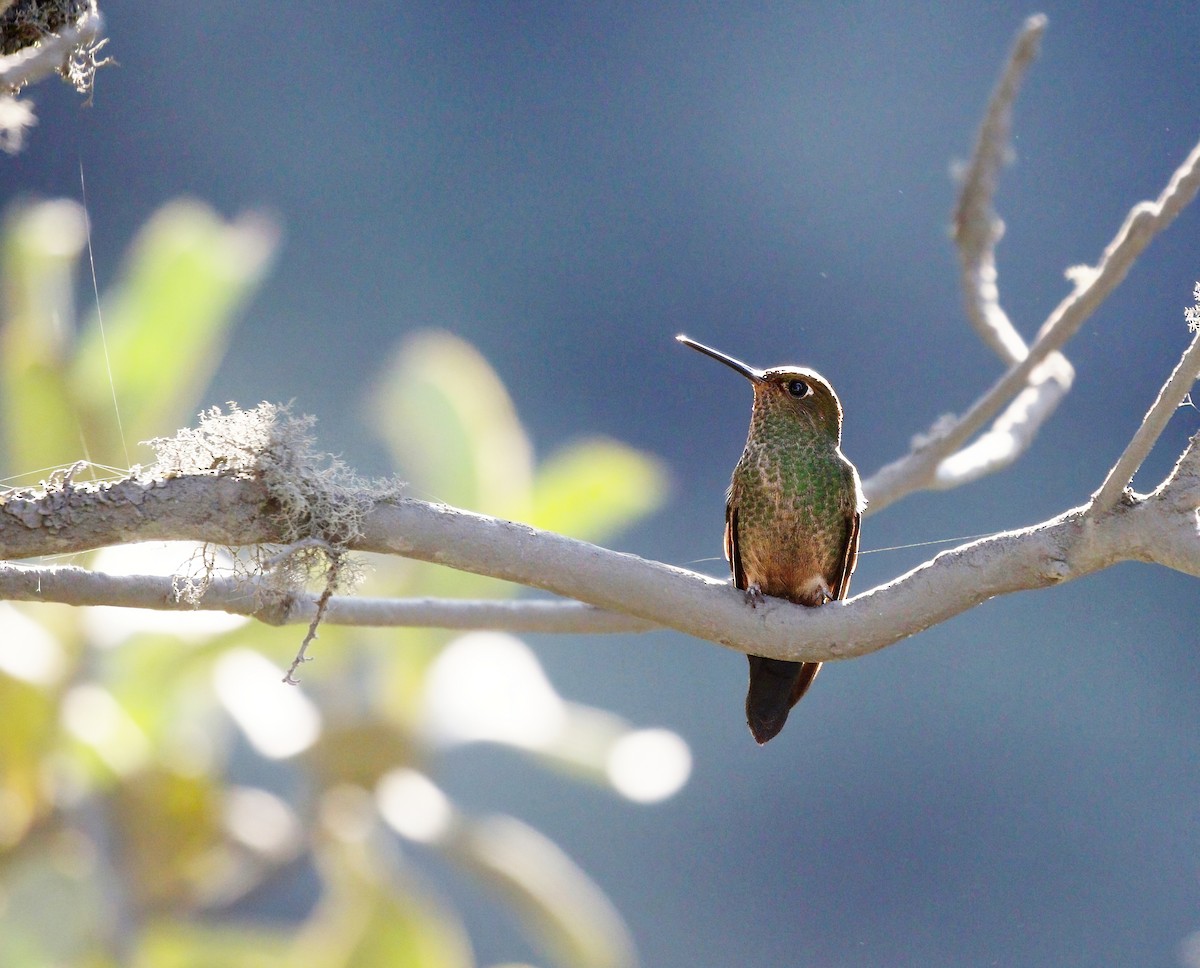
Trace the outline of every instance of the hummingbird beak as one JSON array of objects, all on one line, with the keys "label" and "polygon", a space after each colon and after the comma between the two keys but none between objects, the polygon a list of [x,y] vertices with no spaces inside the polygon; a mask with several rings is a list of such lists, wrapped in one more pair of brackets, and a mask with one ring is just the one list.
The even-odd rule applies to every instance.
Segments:
[{"label": "hummingbird beak", "polygon": [[728,355],[691,339],[685,335],[680,334],[675,337],[677,341],[723,363],[753,382],[758,384],[764,380],[764,371],[752,367]]}]

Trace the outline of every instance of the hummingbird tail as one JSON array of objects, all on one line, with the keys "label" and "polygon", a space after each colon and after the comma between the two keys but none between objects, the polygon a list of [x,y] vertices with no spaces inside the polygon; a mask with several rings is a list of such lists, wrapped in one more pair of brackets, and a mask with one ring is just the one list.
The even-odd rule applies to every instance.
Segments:
[{"label": "hummingbird tail", "polygon": [[803,696],[815,678],[821,666],[819,662],[799,663],[748,655],[750,671],[746,706],[747,722],[757,743],[763,745],[779,733],[786,722],[790,710]]}]

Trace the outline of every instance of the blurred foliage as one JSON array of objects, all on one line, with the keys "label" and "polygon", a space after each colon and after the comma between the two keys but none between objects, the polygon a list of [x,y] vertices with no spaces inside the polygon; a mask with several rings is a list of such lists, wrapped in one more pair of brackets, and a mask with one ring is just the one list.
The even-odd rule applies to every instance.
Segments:
[{"label": "blurred foliage", "polygon": [[[0,700],[6,727],[0,739],[0,965],[154,966],[470,968],[475,962],[465,928],[452,905],[428,887],[406,844],[416,841],[485,884],[547,960],[567,968],[620,968],[636,962],[623,922],[600,890],[555,843],[513,817],[473,815],[456,807],[432,780],[438,757],[456,743],[483,739],[518,747],[573,781],[591,782],[642,800],[669,795],[687,778],[687,747],[557,696],[528,647],[512,636],[325,627],[300,691],[279,682],[303,630],[267,628],[217,613],[186,615],[0,603]],[[173,432],[194,409],[226,346],[232,322],[268,270],[278,238],[273,226],[256,216],[227,221],[194,201],[169,204],[152,217],[131,246],[119,280],[81,324],[74,303],[86,237],[86,214],[71,201],[28,202],[8,212],[0,245],[0,475],[7,486],[25,485],[82,459],[117,473],[139,458],[134,442]],[[385,365],[368,394],[370,422],[416,494],[597,541],[658,507],[666,484],[656,461],[612,440],[581,440],[539,465],[504,386],[476,350],[449,334],[428,332],[412,336]],[[491,580],[409,562],[379,559],[369,568],[368,590],[379,595],[513,595],[518,590]],[[81,562],[97,569],[164,573],[181,567],[193,548],[104,549]],[[256,898],[311,883],[310,900],[266,920]],[[649,787],[612,768],[617,744],[652,776]],[[479,669],[487,681],[466,682],[460,669]]]}]

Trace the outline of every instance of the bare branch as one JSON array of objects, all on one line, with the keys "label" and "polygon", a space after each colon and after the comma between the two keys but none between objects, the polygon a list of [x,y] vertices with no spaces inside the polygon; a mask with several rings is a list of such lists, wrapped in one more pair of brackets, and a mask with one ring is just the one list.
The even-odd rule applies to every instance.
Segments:
[{"label": "bare branch", "polygon": [[992,347],[1005,363],[1014,363],[1027,356],[1027,346],[1000,305],[994,250],[1003,233],[1003,224],[994,211],[992,203],[1000,170],[1007,161],[1011,152],[1009,140],[1013,104],[1027,70],[1037,55],[1047,18],[1039,14],[1027,19],[1018,36],[1005,69],[989,103],[971,162],[964,170],[960,194],[953,218],[953,236],[958,248],[965,308],[969,320],[987,344]]},{"label": "bare branch", "polygon": [[1014,463],[1031,445],[1042,425],[1053,414],[1073,383],[1074,369],[1062,353],[1054,352],[1032,370],[1026,385],[992,423],[990,428],[973,441],[937,464],[929,489],[948,489],[960,486],[997,471]]},{"label": "bare branch", "polygon": [[[318,611],[320,595],[281,591],[267,579],[222,577],[209,581],[195,604],[178,596],[173,577],[158,575],[111,575],[73,566],[36,566],[0,562],[0,600],[65,604],[73,606],[111,606],[174,612],[219,611],[276,626],[311,623]],[[654,623],[569,600],[477,600],[422,598],[394,599],[332,595],[321,624],[356,627],[414,627],[464,630],[495,629],[517,633],[602,634],[642,632],[659,627]]]},{"label": "bare branch", "polygon": [[[791,660],[820,661],[860,656],[901,640],[999,594],[1061,583],[1123,560],[1148,560],[1200,577],[1200,435],[1194,438],[1169,477],[1149,497],[1127,493],[1125,486],[1198,372],[1200,352],[1193,342],[1147,419],[1091,503],[1029,528],[989,537],[939,555],[902,577],[845,601],[812,610],[772,598],[752,609],[728,582],[494,518],[402,497],[396,486],[357,487],[308,451],[302,423],[280,421],[278,409],[206,415],[200,429],[157,444],[162,464],[157,476],[139,475],[111,483],[75,484],[70,474],[58,475],[41,489],[0,492],[0,558],[25,558],[135,541],[183,539],[238,547],[281,544],[404,556],[538,588],[574,602],[385,602],[337,597],[330,583],[320,597],[282,588],[276,576],[209,581],[196,591],[197,602],[182,603],[170,578],[101,576],[77,569],[0,566],[0,594],[28,601],[98,602],[156,608],[213,607],[275,623],[413,624],[523,631],[635,631],[664,626],[744,652]],[[1028,350],[998,303],[993,250],[1001,228],[990,208],[995,176],[1002,161],[1011,103],[1045,22],[1032,18],[1026,25],[988,115],[957,217],[969,306],[990,345],[1013,365],[970,409],[865,483],[873,512],[915,489],[953,486],[1010,462],[1021,452],[1071,384],[1072,370],[1059,350],[1120,282],[1151,239],[1166,227],[1200,189],[1200,144],[1155,201],[1135,205],[1095,268],[1072,269],[1073,289],[1048,318]],[[966,446],[992,420],[991,430]]]},{"label": "bare branch", "polygon": [[1200,375],[1200,332],[1198,330],[1128,445],[1092,499],[1092,508],[1098,512],[1107,511],[1115,505],[1131,482],[1136,472]]},{"label": "bare branch", "polygon": [[[1195,152],[1173,177],[1157,203],[1136,205],[1095,269],[1073,269],[1076,288],[1043,325],[1032,354],[1000,305],[994,247],[1004,232],[992,205],[998,174],[1008,156],[1012,106],[1025,73],[1036,54],[1047,20],[1038,14],[1025,22],[986,112],[971,163],[967,166],[953,220],[967,317],[985,341],[1011,366],[1010,371],[960,419],[941,422],[931,433],[916,441],[912,453],[882,468],[864,483],[872,514],[913,490],[956,487],[1007,466],[1023,453],[1072,386],[1074,370],[1058,350],[1120,281],[1152,236],[1166,226],[1195,193]],[[992,427],[969,445],[967,441],[995,417]]]},{"label": "bare branch", "polygon": [[[359,534],[344,545],[349,549],[404,556],[539,588],[650,624],[667,627],[744,652],[795,660],[825,660],[862,655],[894,643],[999,594],[1060,583],[1126,559],[1154,561],[1200,576],[1200,537],[1195,526],[1200,484],[1191,464],[1182,461],[1169,486],[1100,515],[1081,507],[1034,527],[981,540],[940,555],[901,578],[844,602],[813,610],[774,599],[753,610],[728,582],[495,518],[410,499],[378,500],[365,514]],[[8,494],[0,504],[0,557],[44,552],[21,532],[40,534],[43,545],[81,550],[89,544],[42,525],[69,516],[71,533],[89,536],[90,546],[152,538],[227,542],[232,531],[270,539],[292,523],[278,524],[260,482],[246,477],[185,476],[172,479],[69,488],[41,496]],[[493,612],[485,624],[502,619]]]},{"label": "bare branch", "polygon": [[[967,319],[1006,364],[1015,364],[1028,356],[1028,347],[1000,304],[995,248],[1004,233],[1004,225],[994,211],[993,201],[1000,171],[1012,154],[1009,141],[1013,105],[1027,70],[1036,57],[1047,22],[1044,14],[1028,17],[1018,35],[1006,65],[989,102],[970,163],[963,169],[959,196],[951,222],[960,262],[960,280]],[[926,461],[914,464],[912,458],[937,441],[954,423],[946,420],[930,434],[914,442],[914,454],[884,468],[865,483],[872,513],[917,488],[944,489],[959,486],[996,471],[1014,462],[1026,449],[1069,390],[1075,373],[1064,356],[1053,352],[1031,373],[1029,381],[989,430],[973,443],[953,453],[950,447],[931,453]],[[902,484],[905,473],[915,470],[924,476]]]},{"label": "bare branch", "polygon": [[[983,339],[1007,365],[1019,362],[1029,354],[1027,345],[1001,306],[994,249],[1004,234],[1004,224],[995,212],[993,202],[1000,171],[1011,157],[1010,136],[1013,105],[1025,74],[1037,55],[1048,20],[1041,14],[1028,18],[1019,33],[1006,66],[989,103],[970,164],[964,170],[960,194],[952,222],[960,263],[960,280],[967,318]],[[1032,371],[1026,385],[981,437],[937,463],[930,488],[945,489],[962,485],[1011,465],[1029,447],[1045,421],[1052,415],[1073,384],[1074,370],[1065,356],[1054,351]]]},{"label": "bare branch", "polygon": [[316,600],[314,613],[309,624],[307,632],[283,679],[284,684],[299,685],[299,680],[295,674],[299,666],[309,660],[306,656],[307,648],[318,636],[318,629],[326,615],[331,601],[342,577],[345,566],[345,554],[337,550],[328,555],[328,568],[325,578],[325,588]]},{"label": "bare branch", "polygon": [[1065,344],[1117,286],[1152,239],[1167,227],[1200,189],[1200,143],[1176,171],[1156,201],[1139,203],[1132,208],[1118,232],[1104,251],[1097,267],[1077,267],[1070,272],[1076,288],[1048,316],[1026,358],[1013,365],[964,415],[918,444],[910,454],[880,469],[863,483],[869,502],[868,512],[877,512],[912,491],[948,486],[944,476],[939,484],[940,465],[970,439],[1031,381],[1034,371]]},{"label": "bare branch", "polygon": [[157,478],[137,476],[110,482],[78,483],[68,480],[49,483],[44,490],[12,490],[0,493],[0,559],[18,559],[83,551],[136,541],[171,540],[184,536],[209,535],[199,539],[230,546],[292,542],[283,521],[271,515],[274,508],[267,487],[255,478],[213,474],[180,474],[173,477]]}]

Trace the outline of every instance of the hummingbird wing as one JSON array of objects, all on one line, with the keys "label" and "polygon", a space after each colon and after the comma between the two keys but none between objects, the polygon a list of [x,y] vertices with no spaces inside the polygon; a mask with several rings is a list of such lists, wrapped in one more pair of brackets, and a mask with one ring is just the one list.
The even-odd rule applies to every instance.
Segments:
[{"label": "hummingbird wing", "polygon": [[847,534],[844,554],[840,569],[840,574],[829,576],[829,586],[833,592],[833,600],[841,600],[848,596],[851,577],[857,563],[859,544],[860,512],[856,512],[847,519]]},{"label": "hummingbird wing", "polygon": [[747,588],[747,582],[738,547],[738,540],[737,509],[733,506],[732,501],[727,500],[726,509],[726,521],[724,535],[724,554],[731,567],[735,587],[743,590]]}]

